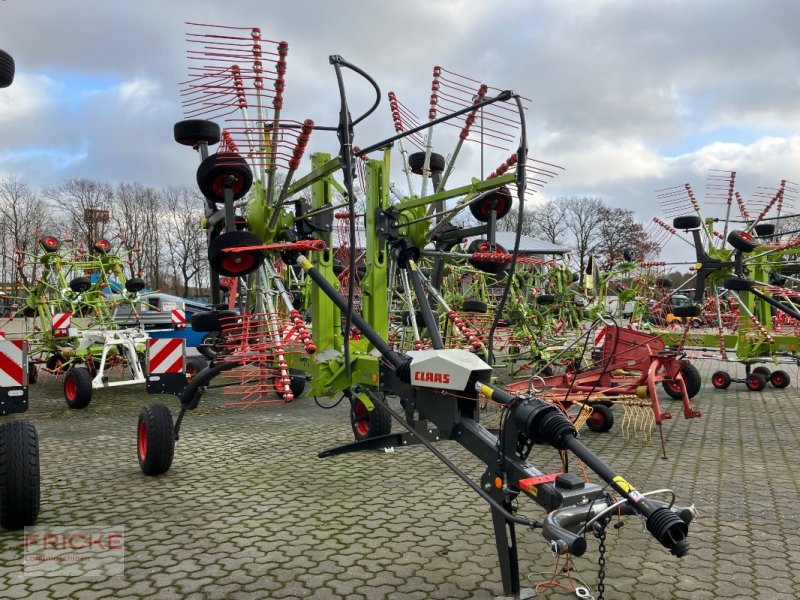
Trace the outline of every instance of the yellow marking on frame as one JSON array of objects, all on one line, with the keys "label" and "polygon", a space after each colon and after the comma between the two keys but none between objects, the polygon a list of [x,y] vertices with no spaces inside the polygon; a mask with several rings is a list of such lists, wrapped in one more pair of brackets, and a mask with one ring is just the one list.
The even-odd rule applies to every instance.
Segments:
[{"label": "yellow marking on frame", "polygon": [[613,482],[621,489],[622,489],[624,493],[628,494],[635,489],[621,476],[618,475],[613,478]]}]

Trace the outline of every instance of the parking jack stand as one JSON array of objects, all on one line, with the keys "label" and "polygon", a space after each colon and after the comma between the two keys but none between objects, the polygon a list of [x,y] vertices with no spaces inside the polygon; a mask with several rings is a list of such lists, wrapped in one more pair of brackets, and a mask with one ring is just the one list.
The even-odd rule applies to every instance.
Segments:
[{"label": "parking jack stand", "polygon": [[[520,589],[519,569],[515,528],[515,524],[507,520],[503,513],[492,506],[491,513],[500,568],[504,595],[496,597],[496,600],[520,600],[534,597],[535,593],[532,588]],[[511,501],[504,490],[495,485],[495,475],[488,469],[482,477],[481,484],[493,499],[499,502],[508,513],[514,512]]]}]

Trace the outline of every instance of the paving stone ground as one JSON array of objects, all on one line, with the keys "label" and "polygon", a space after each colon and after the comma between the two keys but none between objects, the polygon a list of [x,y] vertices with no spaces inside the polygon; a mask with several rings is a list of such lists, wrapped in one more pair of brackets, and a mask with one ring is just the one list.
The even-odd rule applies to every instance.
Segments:
[{"label": "paving stone ground", "polygon": [[[205,396],[200,408],[186,419],[172,469],[165,477],[147,478],[140,473],[135,454],[135,423],[141,406],[154,400],[139,390],[121,388],[98,392],[87,410],[69,411],[61,396],[60,382],[43,377],[31,392],[31,410],[24,416],[35,420],[40,436],[42,475],[42,509],[38,523],[51,526],[124,525],[126,534],[125,575],[103,580],[24,577],[21,533],[0,533],[0,598],[210,598],[348,598],[357,599],[494,598],[502,591],[487,505],[422,447],[403,448],[394,453],[363,453],[318,460],[317,451],[352,440],[346,404],[324,411],[307,397],[288,404],[259,405],[245,410],[225,407],[222,394]],[[789,599],[800,597],[800,485],[797,368],[788,369],[795,381],[788,389],[754,393],[735,383],[727,392],[713,389],[708,380],[717,363],[699,362],[705,385],[695,402],[703,418],[684,421],[677,402],[669,403],[675,417],[663,427],[668,459],[662,460],[657,437],[647,444],[622,438],[616,429],[607,434],[584,433],[583,441],[641,490],[671,487],[683,503],[695,503],[700,514],[690,530],[691,555],[679,560],[671,556],[631,518],[621,530],[609,529],[606,598],[702,599],[735,598]],[[535,581],[547,579],[555,564],[540,533],[525,531],[519,540],[521,570]],[[576,559],[573,567],[596,594],[597,546],[592,540],[585,558]],[[476,478],[482,472],[480,462],[451,442],[439,446]],[[530,458],[543,471],[554,471],[559,463],[553,450],[538,448]],[[520,514],[541,519],[541,509],[522,498]],[[575,595],[554,590],[540,596],[567,599]],[[176,409],[177,399],[162,399]]]}]

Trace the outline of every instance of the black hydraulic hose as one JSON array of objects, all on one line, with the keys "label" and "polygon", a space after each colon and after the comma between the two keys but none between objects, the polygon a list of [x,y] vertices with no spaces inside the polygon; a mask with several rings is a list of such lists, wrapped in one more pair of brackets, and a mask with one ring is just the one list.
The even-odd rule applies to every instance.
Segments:
[{"label": "black hydraulic hose", "polygon": [[800,312],[790,307],[783,304],[772,297],[768,296],[757,290],[750,290],[754,295],[781,311],[796,319],[800,320]]},{"label": "black hydraulic hose", "polygon": [[[438,325],[435,320],[425,291],[424,285],[419,275],[418,266],[412,259],[407,259],[407,271],[420,307],[421,316],[430,336],[431,342],[434,349],[443,349],[444,345],[438,330]],[[413,311],[413,307],[409,307],[409,311]]]},{"label": "black hydraulic hose", "polygon": [[330,61],[335,70],[340,97],[340,113],[337,134],[340,144],[340,157],[348,203],[349,239],[350,250],[349,261],[347,304],[345,312],[345,322],[343,330],[343,349],[346,378],[351,380],[350,341],[351,318],[354,302],[356,266],[355,256],[356,252],[355,208],[354,188],[353,184],[354,172],[352,145],[353,125],[351,121],[341,69],[342,58],[337,56],[331,56]]},{"label": "black hydraulic hose", "polygon": [[488,361],[490,365],[494,365],[494,334],[502,315],[513,280],[516,266],[521,238],[524,213],[524,198],[526,186],[526,176],[525,167],[528,153],[526,131],[526,123],[521,98],[516,94],[512,94],[517,105],[520,121],[520,145],[517,152],[516,180],[518,203],[518,218],[514,245],[511,262],[509,266],[505,287],[493,319],[488,338]]},{"label": "black hydraulic hose", "polygon": [[402,132],[384,140],[362,149],[355,153],[355,156],[360,157],[364,156],[370,153],[384,148],[399,140],[461,115],[468,113],[499,101],[508,101],[514,96],[513,92],[507,90],[501,92],[496,96],[471,105],[465,108],[436,119],[414,128]]},{"label": "black hydraulic hose", "polygon": [[[385,340],[357,312],[353,312],[350,316],[353,323],[390,364],[396,371],[408,364],[409,359],[393,350]],[[305,256],[300,255],[296,260],[296,264],[301,267],[312,280],[333,303],[343,311],[348,310],[347,301],[324,277]]]}]

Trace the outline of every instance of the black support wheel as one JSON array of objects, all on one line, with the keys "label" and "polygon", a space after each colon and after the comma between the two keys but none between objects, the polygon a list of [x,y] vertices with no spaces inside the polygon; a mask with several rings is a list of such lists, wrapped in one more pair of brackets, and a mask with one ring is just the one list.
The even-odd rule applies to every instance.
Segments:
[{"label": "black support wheel", "polygon": [[81,366],[77,366],[70,369],[67,373],[64,380],[64,395],[67,405],[73,409],[82,409],[90,404],[92,397],[92,377],[87,368]]},{"label": "black support wheel", "polygon": [[462,311],[466,312],[484,314],[488,312],[488,305],[484,302],[477,300],[471,300],[464,300],[462,307]]},{"label": "black support wheel", "polygon": [[174,455],[175,440],[172,416],[169,410],[164,404],[155,403],[143,407],[139,416],[137,428],[137,454],[140,468],[145,475],[153,476],[165,473],[170,469]]},{"label": "black support wheel", "polygon": [[39,239],[39,242],[43,250],[48,253],[53,253],[57,251],[60,246],[60,240],[53,236],[44,236]]},{"label": "black support wheel", "polygon": [[675,217],[673,220],[673,227],[676,229],[689,230],[698,228],[702,225],[702,221],[700,217],[695,215],[685,216]]},{"label": "black support wheel", "polygon": [[12,57],[6,52],[0,49],[0,88],[5,88],[11,85],[14,79],[15,73],[15,63]]},{"label": "black support wheel", "polygon": [[223,234],[213,239],[209,245],[208,252],[209,261],[213,270],[222,275],[234,277],[246,275],[260,268],[264,261],[264,254],[261,249],[239,250],[233,249],[259,246],[263,245],[258,236],[248,231],[232,231]]},{"label": "black support wheel", "polygon": [[175,141],[182,145],[193,147],[203,142],[212,145],[219,143],[221,136],[221,131],[219,125],[211,121],[199,119],[183,120],[174,124],[173,132]]},{"label": "black support wheel", "polygon": [[768,237],[774,235],[775,231],[775,223],[760,223],[755,225],[754,229],[758,237]]},{"label": "black support wheel", "polygon": [[133,294],[137,293],[141,291],[145,288],[145,282],[141,278],[135,277],[126,281],[125,286],[126,291]]},{"label": "black support wheel", "polygon": [[728,243],[734,248],[744,253],[752,252],[758,245],[752,235],[744,231],[738,230],[734,230],[729,233],[727,239]]},{"label": "black support wheel", "polygon": [[[699,371],[695,366],[688,362],[682,362],[680,372],[683,378],[687,391],[687,395],[690,399],[695,397],[699,392],[702,386],[702,378]],[[681,400],[682,396],[680,385],[677,380],[664,380],[662,384],[663,389],[671,398]]]},{"label": "black support wheel", "polygon": [[[475,268],[483,272],[496,275],[505,271],[508,265],[507,263],[470,257],[468,262]],[[475,239],[469,245],[466,251],[471,255],[478,253],[507,254],[506,250],[499,244],[495,244],[493,248],[486,239]]]},{"label": "black support wheel", "polygon": [[771,375],[769,380],[774,387],[781,389],[785,388],[790,385],[791,381],[789,374],[784,371],[780,370],[775,370]]},{"label": "black support wheel", "polygon": [[290,386],[293,396],[296,398],[300,397],[303,393],[305,389],[307,380],[305,372],[297,369],[290,369],[290,377],[291,379]]},{"label": "black support wheel", "polygon": [[18,420],[0,424],[0,524],[5,529],[19,529],[34,524],[39,514],[40,489],[39,470],[39,438],[31,421]]},{"label": "black support wheel", "polygon": [[735,277],[727,277],[723,283],[724,287],[732,291],[751,291],[756,284],[757,283],[753,280]]},{"label": "black support wheel", "polygon": [[380,404],[374,404],[370,411],[364,401],[358,397],[351,398],[351,409],[350,413],[352,429],[356,440],[362,440],[389,434],[391,431],[391,416],[387,410]]},{"label": "black support wheel", "polygon": [[746,378],[745,383],[748,390],[753,391],[762,391],[766,387],[767,381],[765,377],[761,374],[757,373],[750,373]]},{"label": "black support wheel", "polygon": [[40,476],[38,436],[35,426],[28,420],[13,420],[0,425],[0,525],[6,529],[20,529],[34,524],[38,516],[40,504]]},{"label": "black support wheel", "polygon": [[589,429],[594,432],[601,433],[607,432],[613,427],[614,421],[613,413],[610,407],[602,404],[594,404],[592,407],[592,412],[586,422]]},{"label": "black support wheel", "polygon": [[186,358],[186,362],[185,373],[188,381],[195,376],[204,369],[206,368],[207,364],[206,360],[202,357],[196,356],[191,356]]},{"label": "black support wheel", "polygon": [[87,277],[83,276],[79,276],[74,278],[69,282],[69,286],[72,291],[78,294],[88,291],[92,285],[91,280]]},{"label": "black support wheel", "polygon": [[252,172],[246,160],[237,153],[227,152],[220,152],[210,155],[199,165],[197,172],[197,181],[199,188],[205,197],[217,203],[225,203],[225,186],[229,177],[234,202],[246,195],[252,185],[253,177]]},{"label": "black support wheel", "polygon": [[727,372],[723,371],[718,371],[713,374],[711,380],[713,386],[717,389],[727,389],[731,384],[732,380],[730,376]]},{"label": "black support wheel", "polygon": [[503,186],[488,193],[468,206],[474,218],[480,222],[485,223],[489,222],[492,209],[494,207],[496,211],[496,220],[501,219],[508,214],[512,206],[512,197],[508,188]]},{"label": "black support wheel", "polygon": [[763,375],[766,380],[769,381],[772,373],[770,369],[765,366],[757,366],[759,367],[755,367],[752,371],[753,373],[757,373]]},{"label": "black support wheel", "polygon": [[[409,155],[408,158],[409,166],[412,172],[420,175],[422,174],[425,160],[425,152],[417,152]],[[429,169],[431,173],[441,173],[444,171],[446,164],[445,158],[440,154],[433,152],[430,154],[429,165]]]}]

